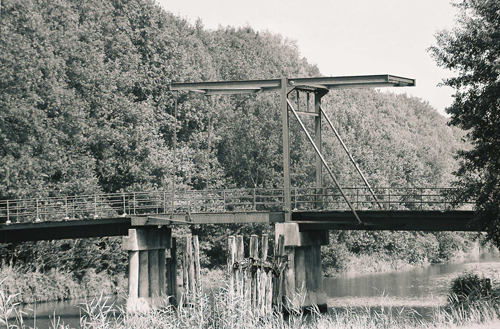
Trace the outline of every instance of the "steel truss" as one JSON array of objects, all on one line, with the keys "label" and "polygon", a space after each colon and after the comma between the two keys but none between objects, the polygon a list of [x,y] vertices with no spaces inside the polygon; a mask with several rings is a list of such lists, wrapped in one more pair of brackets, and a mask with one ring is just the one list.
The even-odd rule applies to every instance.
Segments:
[{"label": "steel truss", "polygon": [[[260,80],[203,82],[171,83],[170,88],[176,98],[175,105],[175,114],[177,110],[177,96],[180,91],[200,92],[208,96],[215,95],[224,95],[265,92],[279,92],[281,96],[281,104],[282,124],[284,187],[283,194],[283,210],[285,214],[285,221],[291,221],[292,205],[290,169],[290,112],[296,118],[316,153],[316,186],[320,192],[323,186],[322,171],[325,167],[340,193],[352,212],[358,224],[362,224],[355,208],[344,192],[326,161],[322,151],[321,120],[323,116],[339,141],[369,190],[372,197],[382,210],[382,207],[370,185],[335,128],[321,106],[321,98],[333,89],[360,88],[389,87],[402,87],[415,86],[417,82],[413,79],[395,76],[387,75],[352,76],[305,78],[288,78]],[[306,111],[295,110],[289,98],[291,91],[297,91],[297,105],[299,105],[299,94],[305,92],[307,96],[307,107]],[[309,134],[298,114],[305,114],[315,117],[315,127],[314,138]],[[314,94],[314,111],[309,111],[309,94]],[[316,207],[321,208],[321,202],[315,201]]]}]

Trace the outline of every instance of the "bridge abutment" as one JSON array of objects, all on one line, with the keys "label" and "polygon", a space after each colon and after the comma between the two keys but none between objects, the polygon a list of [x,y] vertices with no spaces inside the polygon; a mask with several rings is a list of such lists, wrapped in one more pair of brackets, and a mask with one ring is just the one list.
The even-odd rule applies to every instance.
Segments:
[{"label": "bridge abutment", "polygon": [[321,245],[327,245],[329,236],[327,230],[321,231],[300,231],[298,223],[280,223],[275,225],[276,242],[281,234],[284,236],[284,242],[285,250],[288,260],[288,268],[285,274],[285,283],[286,287],[285,294],[290,308],[306,308],[316,305],[322,311],[326,311],[327,307],[327,296],[323,286],[323,278],[321,256]]},{"label": "bridge abutment", "polygon": [[[126,306],[128,312],[132,313],[146,311],[153,307],[159,307],[164,306],[166,289],[165,285],[166,281],[166,249],[172,248],[171,228],[164,227],[160,228],[154,227],[141,228],[129,229],[128,236],[123,237],[122,244],[122,248],[128,251],[129,255],[129,294]],[[169,271],[173,269],[169,266]]]}]

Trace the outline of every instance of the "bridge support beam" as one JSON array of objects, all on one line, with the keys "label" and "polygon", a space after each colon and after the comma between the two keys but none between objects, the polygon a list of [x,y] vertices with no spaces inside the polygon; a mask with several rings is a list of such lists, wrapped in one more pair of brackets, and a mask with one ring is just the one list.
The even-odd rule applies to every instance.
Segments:
[{"label": "bridge support beam", "polygon": [[127,312],[131,313],[148,311],[152,307],[162,307],[165,302],[166,262],[166,249],[171,249],[171,228],[166,228],[149,227],[143,228],[129,229],[128,236],[122,238],[122,249],[129,251],[129,295],[126,306]]},{"label": "bridge support beam", "polygon": [[321,231],[306,231],[300,232],[298,223],[279,223],[275,225],[276,242],[281,234],[284,236],[285,251],[288,259],[288,268],[285,274],[286,295],[288,307],[296,309],[301,308],[308,308],[315,305],[323,312],[327,310],[327,296],[323,286],[323,277],[321,259],[321,245],[328,244],[329,235],[327,230]]}]

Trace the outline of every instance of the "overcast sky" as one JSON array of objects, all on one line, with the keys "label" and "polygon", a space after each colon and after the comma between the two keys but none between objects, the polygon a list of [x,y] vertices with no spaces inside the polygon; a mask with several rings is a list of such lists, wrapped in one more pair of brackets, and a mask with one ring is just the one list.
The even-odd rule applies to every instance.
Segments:
[{"label": "overcast sky", "polygon": [[193,23],[200,17],[206,29],[217,29],[219,25],[240,27],[249,25],[257,31],[268,30],[297,41],[301,53],[311,63],[317,64],[322,74],[329,76],[388,74],[417,79],[417,87],[391,88],[393,92],[405,92],[426,100],[441,113],[452,103],[452,88],[436,86],[443,78],[451,76],[450,72],[437,67],[427,50],[435,41],[435,31],[453,27],[456,11],[451,5],[449,0],[316,0],[312,1],[284,0],[254,0],[250,1],[226,0],[159,0],[160,5],[167,10],[186,19]]}]

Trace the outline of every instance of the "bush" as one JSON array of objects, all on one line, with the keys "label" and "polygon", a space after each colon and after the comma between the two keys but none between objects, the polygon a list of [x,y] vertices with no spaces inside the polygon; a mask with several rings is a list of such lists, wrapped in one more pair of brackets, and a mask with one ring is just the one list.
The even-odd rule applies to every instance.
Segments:
[{"label": "bush", "polygon": [[491,280],[489,278],[481,277],[471,272],[464,272],[463,274],[453,280],[449,290],[448,300],[451,305],[461,305],[474,303],[480,301],[489,300],[493,299]]}]

